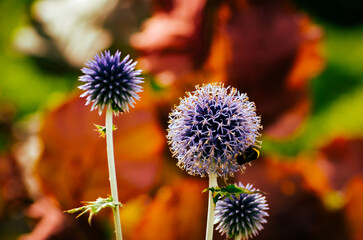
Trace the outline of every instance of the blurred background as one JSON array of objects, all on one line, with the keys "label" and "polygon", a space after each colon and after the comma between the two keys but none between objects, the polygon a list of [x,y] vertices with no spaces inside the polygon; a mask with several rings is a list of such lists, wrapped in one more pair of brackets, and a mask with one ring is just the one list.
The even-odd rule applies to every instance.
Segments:
[{"label": "blurred background", "polygon": [[[263,129],[261,157],[248,166],[244,174],[237,174],[230,182],[250,183],[267,193],[270,216],[264,230],[254,239],[363,239],[363,18],[363,2],[356,0],[227,0],[55,0],[21,1],[1,0],[0,9],[0,239],[38,240],[43,239],[113,239],[113,223],[110,209],[103,210],[88,226],[86,215],[79,218],[62,211],[80,206],[82,201],[91,201],[110,193],[104,140],[95,130],[94,124],[104,124],[104,118],[84,105],[84,99],[80,99],[77,79],[85,62],[104,49],[120,50],[138,60],[146,81],[141,99],[131,111],[116,118],[115,153],[120,200],[124,205],[121,211],[124,239],[156,239],[163,240],[186,239],[204,239],[207,201],[207,194],[201,192],[207,185],[207,179],[188,175],[176,166],[176,160],[171,155],[165,138],[169,111],[187,91],[192,90],[196,84],[221,81],[246,93],[256,103],[258,115],[262,117]],[[214,239],[225,239],[216,230]]]}]

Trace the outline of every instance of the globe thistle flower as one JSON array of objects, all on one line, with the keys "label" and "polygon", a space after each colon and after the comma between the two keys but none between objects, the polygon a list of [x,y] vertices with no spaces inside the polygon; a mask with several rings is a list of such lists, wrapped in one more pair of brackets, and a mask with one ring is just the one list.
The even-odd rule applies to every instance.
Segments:
[{"label": "globe thistle flower", "polygon": [[214,83],[201,86],[197,86],[194,92],[188,92],[186,97],[181,100],[179,105],[175,107],[170,115],[168,134],[167,137],[169,141],[171,151],[178,160],[178,165],[181,169],[185,169],[189,174],[205,176],[214,173],[222,177],[233,176],[234,172],[243,170],[244,166],[239,165],[235,159],[236,155],[241,153],[250,146],[260,142],[256,141],[260,135],[259,130],[262,128],[260,124],[260,117],[256,116],[255,103],[248,101],[247,94],[241,94],[234,88],[230,87],[226,87],[221,83]]},{"label": "globe thistle flower", "polygon": [[[216,229],[220,231],[221,234],[226,234],[227,238],[247,239],[257,235],[259,231],[263,229],[262,224],[267,222],[264,218],[268,216],[267,210],[269,209],[265,197],[258,193],[253,194],[241,194],[238,196],[232,195],[231,198],[226,198],[217,202],[215,210],[215,218],[214,224],[218,225]],[[239,187],[245,188],[251,191],[259,191],[250,184],[244,187],[240,182]]]},{"label": "globe thistle flower", "polygon": [[132,60],[129,60],[129,54],[123,59],[121,61],[121,52],[117,50],[115,55],[111,55],[110,51],[106,51],[98,55],[98,54],[91,60],[86,63],[86,66],[80,70],[85,74],[79,77],[79,81],[86,83],[78,88],[86,91],[80,96],[83,97],[87,96],[87,100],[86,105],[93,102],[91,109],[91,111],[98,108],[100,115],[106,106],[112,109],[114,113],[124,112],[128,112],[129,105],[133,107],[135,99],[139,99],[137,93],[142,91],[142,88],[139,84],[143,82],[141,77],[137,77],[141,74],[141,70],[134,70],[137,63]]}]

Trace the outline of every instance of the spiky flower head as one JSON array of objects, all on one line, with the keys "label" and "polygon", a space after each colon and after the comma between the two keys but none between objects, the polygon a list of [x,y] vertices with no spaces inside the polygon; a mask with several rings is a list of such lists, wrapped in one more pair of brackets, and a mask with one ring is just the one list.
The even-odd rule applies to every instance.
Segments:
[{"label": "spiky flower head", "polygon": [[143,78],[139,77],[141,70],[135,70],[136,63],[131,58],[129,61],[129,54],[121,60],[121,52],[117,50],[115,54],[111,56],[110,51],[105,51],[99,55],[98,54],[91,60],[86,63],[86,66],[80,70],[85,74],[79,77],[79,81],[86,83],[78,87],[81,89],[86,91],[80,96],[83,97],[87,96],[87,100],[86,105],[92,102],[91,111],[98,108],[100,115],[105,107],[110,108],[117,114],[120,112],[128,112],[129,105],[133,107],[135,100],[140,98],[137,93],[142,91],[142,88],[139,84],[143,83]]},{"label": "spiky flower head", "polygon": [[235,159],[236,154],[240,154],[251,145],[259,144],[257,139],[260,135],[259,130],[262,128],[260,124],[260,117],[256,116],[255,103],[248,101],[247,94],[240,94],[236,89],[229,86],[225,88],[222,83],[214,83],[201,86],[197,86],[194,92],[187,92],[187,96],[181,100],[179,105],[174,107],[169,117],[169,127],[167,137],[169,141],[171,151],[178,160],[178,166],[192,175],[198,174],[204,176],[215,173],[222,177],[233,176],[233,172],[243,170],[244,166],[239,165]]},{"label": "spiky flower head", "polygon": [[[247,239],[257,235],[259,231],[263,229],[262,224],[267,222],[264,218],[268,216],[267,210],[269,209],[265,197],[258,193],[252,194],[241,194],[238,196],[232,195],[231,198],[226,198],[217,202],[215,209],[215,219],[214,224],[218,225],[216,229],[220,231],[221,234],[225,234],[229,238],[234,238]],[[245,188],[251,191],[260,191],[254,188],[250,183],[245,186],[239,183],[239,187]]]}]

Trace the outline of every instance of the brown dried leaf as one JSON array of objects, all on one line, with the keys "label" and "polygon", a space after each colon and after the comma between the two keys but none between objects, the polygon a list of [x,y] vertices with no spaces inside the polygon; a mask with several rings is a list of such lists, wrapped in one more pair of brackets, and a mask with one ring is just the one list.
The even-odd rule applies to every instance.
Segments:
[{"label": "brown dried leaf", "polygon": [[363,152],[363,138],[349,139],[342,137],[338,137],[326,146],[320,149],[318,160],[319,165],[321,166],[324,173],[327,177],[332,187],[336,190],[344,190],[350,180],[356,177],[363,175],[363,164],[362,160]]}]

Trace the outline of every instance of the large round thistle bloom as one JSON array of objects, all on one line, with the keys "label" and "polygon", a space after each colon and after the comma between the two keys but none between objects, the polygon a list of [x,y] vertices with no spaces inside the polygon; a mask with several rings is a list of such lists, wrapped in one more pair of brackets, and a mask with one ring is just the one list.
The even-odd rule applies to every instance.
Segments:
[{"label": "large round thistle bloom", "polygon": [[260,117],[256,116],[255,103],[248,101],[246,94],[240,94],[235,88],[229,87],[225,88],[222,83],[215,83],[201,86],[196,86],[196,90],[190,93],[188,92],[186,97],[182,99],[179,105],[175,107],[170,115],[169,127],[167,136],[173,155],[177,157],[178,161],[178,166],[193,175],[197,174],[204,176],[214,173],[224,177],[231,175],[236,171],[243,170],[243,166],[239,165],[235,159],[236,154],[240,154],[248,147],[257,143],[257,139],[260,135],[259,130],[262,128],[260,124]]},{"label": "large round thistle bloom", "polygon": [[133,107],[135,100],[140,98],[137,93],[142,91],[142,88],[139,84],[143,82],[141,77],[137,77],[141,74],[141,70],[134,70],[137,63],[132,60],[129,60],[129,54],[123,59],[121,61],[121,52],[117,50],[115,55],[111,55],[109,50],[99,55],[98,54],[91,60],[86,63],[86,67],[82,68],[81,70],[85,75],[79,77],[79,81],[86,83],[78,88],[86,91],[80,96],[83,97],[87,96],[86,106],[93,101],[92,110],[99,108],[100,115],[106,106],[114,111],[114,113],[124,112],[128,112],[129,105]]},{"label": "large round thistle bloom", "polygon": [[[247,239],[257,235],[259,231],[263,229],[262,224],[267,222],[264,218],[268,216],[267,210],[269,209],[265,197],[258,193],[254,194],[241,194],[237,196],[232,195],[232,198],[226,198],[217,202],[215,210],[215,220],[214,224],[218,225],[216,229],[220,231],[221,234],[225,234],[227,238]],[[249,184],[245,187],[239,182],[239,187],[245,188],[251,191],[259,191]]]}]

